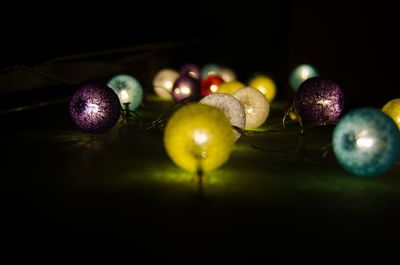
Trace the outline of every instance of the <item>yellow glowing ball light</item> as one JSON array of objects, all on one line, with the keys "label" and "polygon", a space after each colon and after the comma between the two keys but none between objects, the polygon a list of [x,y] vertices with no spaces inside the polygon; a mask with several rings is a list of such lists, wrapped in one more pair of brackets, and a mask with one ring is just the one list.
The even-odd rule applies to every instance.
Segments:
[{"label": "yellow glowing ball light", "polygon": [[231,82],[226,82],[221,84],[217,91],[217,92],[222,93],[233,95],[236,91],[246,86],[242,83],[238,81],[229,81]]},{"label": "yellow glowing ball light", "polygon": [[261,92],[266,98],[269,102],[272,102],[276,95],[276,85],[273,79],[267,76],[263,75],[258,75],[249,81],[249,86],[255,88]]},{"label": "yellow glowing ball light", "polygon": [[398,98],[390,101],[386,104],[384,106],[382,109],[382,111],[390,117],[391,117],[398,127],[400,130],[400,98]]},{"label": "yellow glowing ball light", "polygon": [[184,169],[191,172],[195,172],[200,170],[207,172],[217,169],[229,159],[234,143],[234,135],[232,129],[231,123],[222,111],[214,107],[197,103],[192,103],[182,107],[173,114],[166,126],[164,134],[164,144],[168,154],[175,164]]}]

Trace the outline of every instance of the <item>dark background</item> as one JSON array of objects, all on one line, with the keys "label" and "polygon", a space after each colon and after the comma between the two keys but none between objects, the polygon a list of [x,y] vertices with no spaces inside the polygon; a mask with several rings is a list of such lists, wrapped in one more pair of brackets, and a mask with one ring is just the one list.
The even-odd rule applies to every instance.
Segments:
[{"label": "dark background", "polygon": [[[1,184],[4,220],[2,237],[7,255],[16,260],[39,260],[45,257],[48,264],[72,263],[100,261],[109,256],[108,264],[137,259],[130,254],[133,249],[143,253],[138,257],[143,265],[151,255],[159,257],[177,255],[188,264],[196,263],[191,254],[196,252],[205,264],[212,253],[220,254],[221,263],[227,260],[250,263],[265,253],[288,264],[325,264],[333,259],[342,264],[347,253],[365,261],[375,254],[379,262],[396,252],[391,251],[380,257],[378,248],[398,247],[398,192],[380,192],[379,186],[386,181],[397,191],[395,177],[379,182],[359,180],[342,171],[332,158],[328,166],[311,167],[298,163],[292,167],[278,159],[272,175],[259,183],[273,184],[271,190],[264,188],[273,195],[265,200],[250,199],[248,195],[225,199],[217,193],[208,200],[198,202],[192,193],[185,190],[169,197],[174,190],[161,187],[108,187],[91,174],[91,166],[96,166],[107,183],[110,172],[131,171],[130,164],[119,162],[109,153],[92,150],[93,146],[75,146],[87,136],[74,132],[64,107],[48,113],[46,109],[15,116],[3,116],[4,150],[3,164],[5,183]],[[311,63],[325,76],[337,80],[345,90],[347,110],[359,106],[381,106],[390,99],[398,97],[398,16],[395,1],[381,1],[372,3],[353,1],[206,1],[190,2],[164,1],[87,3],[60,2],[46,3],[18,3],[3,9],[0,58],[1,68],[14,65],[39,66],[54,58],[152,43],[156,45],[168,42],[185,45],[162,50],[158,53],[109,72],[91,75],[105,81],[110,73],[130,69],[145,85],[149,93],[152,74],[161,66],[179,67],[190,61],[198,63],[219,62],[232,67],[244,82],[256,71],[269,72],[278,82],[278,99],[289,101],[292,94],[287,82],[290,71],[299,63]],[[0,90],[1,108],[42,100],[69,95],[80,84],[46,83],[43,78],[30,87],[25,78],[16,78],[8,68],[3,74]],[[135,156],[145,157],[137,163],[154,160],[173,166],[163,152],[160,131],[133,136],[129,140],[143,150],[151,146],[153,150],[147,156],[120,141],[109,145],[122,161],[134,162]],[[311,192],[293,192],[292,187],[301,187],[302,175],[298,180],[296,173],[308,176],[307,184],[323,183]],[[254,162],[254,157],[234,158],[240,170]],[[85,165],[84,170],[74,172],[76,166],[67,164],[68,159]],[[114,57],[89,58],[97,62],[114,62]],[[79,68],[83,81],[91,81],[84,68]],[[277,158],[257,154],[257,159],[262,162]],[[185,237],[178,237],[182,232],[174,229],[180,225],[186,229]],[[270,172],[269,163],[262,163],[261,172]],[[289,179],[289,184],[279,184],[281,174]],[[200,224],[204,221],[207,226],[192,228],[190,222]],[[99,163],[104,156],[115,163]],[[136,217],[131,209],[148,215]],[[343,192],[342,182],[352,184]],[[264,213],[258,209],[266,206],[270,212]],[[18,87],[18,97],[14,96],[13,87]],[[175,245],[183,246],[184,251],[174,249]],[[219,228],[227,238],[219,238]],[[317,251],[318,247],[326,247],[326,251]],[[80,60],[75,60],[76,66],[81,67]],[[163,209],[159,205],[176,206]],[[330,137],[330,133],[315,134]],[[148,193],[157,196],[149,200]],[[98,182],[102,184],[98,187],[91,185]],[[215,239],[206,237],[215,233]],[[134,240],[135,245],[124,244]],[[228,252],[236,254],[226,258]],[[213,216],[223,217],[214,221]]]},{"label": "dark background", "polygon": [[[41,6],[37,4],[26,4],[7,8],[1,22],[2,26],[2,44],[0,65],[4,67],[19,64],[31,66],[40,66],[43,62],[57,57],[131,46],[150,43],[160,43],[168,41],[179,43],[190,40],[195,43],[162,54],[168,58],[162,62],[166,65],[178,68],[189,60],[202,65],[209,62],[225,63],[236,70],[241,80],[246,81],[254,71],[267,71],[277,80],[279,87],[279,98],[284,99],[291,96],[287,81],[290,71],[299,63],[309,63],[315,66],[322,75],[338,81],[345,88],[348,107],[369,105],[380,107],[390,99],[399,96],[397,85],[398,40],[397,36],[399,20],[393,1],[366,2],[356,1],[297,1],[224,1],[165,1],[159,2],[153,1],[125,3],[121,1],[91,4],[76,3],[64,1]],[[149,72],[144,65],[139,72]]]}]

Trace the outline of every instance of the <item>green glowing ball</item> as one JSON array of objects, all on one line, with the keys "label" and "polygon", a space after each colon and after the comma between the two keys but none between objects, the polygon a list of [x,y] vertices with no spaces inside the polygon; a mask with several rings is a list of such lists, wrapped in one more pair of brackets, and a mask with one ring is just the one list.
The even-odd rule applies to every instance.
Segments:
[{"label": "green glowing ball", "polygon": [[313,66],[305,64],[304,64],[297,66],[292,72],[290,76],[290,84],[293,90],[295,91],[299,88],[300,84],[304,82],[305,80],[318,76],[318,72],[317,71]]},{"label": "green glowing ball", "polygon": [[200,169],[207,172],[217,169],[229,159],[234,143],[234,136],[230,122],[222,111],[214,107],[197,103],[193,103],[185,106],[176,111],[167,123],[164,134],[164,144],[168,154],[175,164],[184,169],[191,172],[195,172]]},{"label": "green glowing ball", "polygon": [[127,75],[117,75],[110,80],[107,85],[115,91],[118,96],[120,100],[121,106],[129,102],[129,110],[133,111],[137,109],[140,105],[142,101],[143,97],[143,90],[141,85],[136,79],[131,76]]}]

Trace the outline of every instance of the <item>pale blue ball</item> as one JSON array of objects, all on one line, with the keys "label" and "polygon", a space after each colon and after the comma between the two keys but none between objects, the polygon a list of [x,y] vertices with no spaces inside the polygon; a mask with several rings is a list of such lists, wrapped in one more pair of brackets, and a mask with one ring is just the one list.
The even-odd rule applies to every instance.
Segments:
[{"label": "pale blue ball", "polygon": [[220,73],[221,67],[219,65],[212,63],[205,65],[201,70],[201,76],[203,79],[209,75],[219,75]]},{"label": "pale blue ball", "polygon": [[378,175],[390,169],[400,156],[400,133],[395,123],[385,114],[378,109],[368,108],[361,108],[350,112],[342,118],[335,128],[333,134],[333,149],[339,163],[348,171],[356,175],[363,176],[373,176]]},{"label": "pale blue ball", "polygon": [[110,80],[107,85],[115,91],[119,98],[121,105],[124,105],[124,103],[129,103],[129,110],[133,111],[137,109],[140,105],[142,101],[143,97],[143,89],[141,85],[138,80],[133,77],[129,75],[117,75]]},{"label": "pale blue ball", "polygon": [[313,77],[317,77],[318,76],[318,72],[317,71],[313,66],[305,64],[304,64],[297,66],[292,72],[290,76],[290,84],[293,90],[297,91],[299,87],[304,81],[309,79]]}]

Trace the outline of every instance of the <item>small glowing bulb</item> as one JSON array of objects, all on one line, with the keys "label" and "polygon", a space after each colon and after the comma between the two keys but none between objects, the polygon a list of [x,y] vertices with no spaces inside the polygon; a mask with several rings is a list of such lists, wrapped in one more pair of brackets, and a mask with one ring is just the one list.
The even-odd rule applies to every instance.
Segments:
[{"label": "small glowing bulb", "polygon": [[201,94],[204,96],[214,93],[218,91],[220,86],[224,83],[224,81],[220,76],[214,75],[209,75],[201,81]]},{"label": "small glowing bulb", "polygon": [[294,113],[296,112],[290,111],[289,114],[290,119],[293,120],[297,120],[298,118],[296,114]]},{"label": "small glowing bulb", "polygon": [[367,149],[372,147],[374,144],[374,139],[365,137],[362,137],[356,140],[356,142],[357,146],[361,148]]},{"label": "small glowing bulb", "polygon": [[300,75],[303,80],[304,80],[308,79],[309,75],[309,70],[307,69],[303,69],[302,68],[301,73]]},{"label": "small glowing bulb", "polygon": [[212,85],[211,84],[210,89],[213,93],[217,92],[218,88],[218,86],[216,85]]},{"label": "small glowing bulb", "polygon": [[187,95],[191,93],[191,89],[189,87],[183,86],[182,88],[181,86],[180,92],[185,95]]},{"label": "small glowing bulb", "polygon": [[260,88],[259,86],[259,91],[264,95],[265,95],[267,91],[265,87],[261,86]]},{"label": "small glowing bulb", "polygon": [[167,90],[171,90],[173,85],[174,84],[170,81],[166,81],[165,83],[165,87]]},{"label": "small glowing bulb", "polygon": [[127,101],[129,97],[129,96],[126,90],[125,89],[121,90],[120,95],[120,96],[122,103],[128,102]]},{"label": "small glowing bulb", "polygon": [[208,138],[208,136],[206,132],[202,131],[195,130],[193,134],[195,136],[193,136],[195,143],[201,145],[207,142]]},{"label": "small glowing bulb", "polygon": [[87,106],[87,111],[90,113],[97,113],[99,110],[99,106],[96,104],[92,103],[88,103]]},{"label": "small glowing bulb", "polygon": [[250,114],[253,113],[253,108],[251,107],[246,107],[246,112]]},{"label": "small glowing bulb", "polygon": [[327,99],[323,99],[318,101],[317,100],[317,104],[318,104],[325,106],[329,106],[331,104],[331,100]]}]

